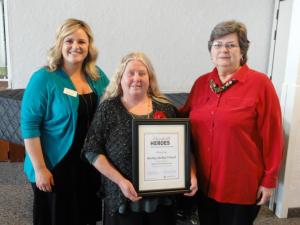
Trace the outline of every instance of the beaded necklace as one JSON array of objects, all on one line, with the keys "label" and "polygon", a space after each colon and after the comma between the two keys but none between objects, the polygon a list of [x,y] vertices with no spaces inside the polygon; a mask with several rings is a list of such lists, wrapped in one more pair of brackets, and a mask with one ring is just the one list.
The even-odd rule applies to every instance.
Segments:
[{"label": "beaded necklace", "polygon": [[214,93],[218,94],[225,91],[226,90],[230,87],[238,81],[236,80],[230,80],[225,83],[225,84],[220,87],[215,83],[213,79],[210,79],[209,84],[211,89]]}]

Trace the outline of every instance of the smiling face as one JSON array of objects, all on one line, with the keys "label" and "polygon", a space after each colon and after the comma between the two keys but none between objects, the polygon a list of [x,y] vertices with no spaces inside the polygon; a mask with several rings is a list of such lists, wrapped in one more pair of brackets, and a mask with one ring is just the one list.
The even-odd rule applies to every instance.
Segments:
[{"label": "smiling face", "polygon": [[232,73],[236,71],[240,66],[240,61],[242,57],[241,51],[239,45],[238,38],[236,33],[232,33],[219,38],[214,40],[212,45],[211,52],[211,57],[212,61],[215,65],[217,68],[219,72]]},{"label": "smiling face", "polygon": [[83,29],[79,29],[67,36],[63,39],[62,50],[63,59],[64,63],[64,66],[67,66],[82,65],[84,61],[88,54],[89,44],[89,39],[87,35]]},{"label": "smiling face", "polygon": [[141,61],[137,60],[133,60],[129,62],[128,62],[121,79],[121,86],[122,88],[123,96],[138,97],[146,97],[149,87],[149,76],[148,71],[146,67]]}]

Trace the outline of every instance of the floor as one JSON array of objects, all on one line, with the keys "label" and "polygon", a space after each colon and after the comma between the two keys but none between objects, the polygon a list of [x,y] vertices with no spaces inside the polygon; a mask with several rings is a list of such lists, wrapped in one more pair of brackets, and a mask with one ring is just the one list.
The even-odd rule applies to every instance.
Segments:
[{"label": "floor", "polygon": [[[32,223],[31,204],[32,206],[32,195],[30,186],[26,180],[23,171],[23,163],[14,163],[0,162],[0,225],[31,225]],[[289,214],[289,219],[280,219],[273,215],[274,214],[265,207],[263,207],[256,221],[255,220],[255,225],[300,225],[300,210],[298,209],[292,210]],[[192,225],[193,223],[189,221],[178,221],[178,225]]]}]

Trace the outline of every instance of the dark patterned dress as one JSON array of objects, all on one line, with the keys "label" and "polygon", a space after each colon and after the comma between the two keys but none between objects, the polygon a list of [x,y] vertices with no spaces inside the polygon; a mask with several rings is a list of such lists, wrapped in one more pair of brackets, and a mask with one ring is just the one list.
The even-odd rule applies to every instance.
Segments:
[{"label": "dark patterned dress", "polygon": [[[102,102],[98,107],[92,124],[87,136],[87,138],[83,148],[83,153],[91,164],[97,158],[99,154],[104,154],[107,158],[120,173],[129,180],[132,180],[132,127],[132,123],[133,115],[129,113],[122,103],[120,98],[118,97]],[[174,203],[172,196],[166,198],[162,197],[156,198],[144,198],[137,204],[132,204],[129,200],[125,198],[117,184],[116,184],[106,177],[103,177],[102,184],[105,196],[105,214],[109,214],[113,216],[116,213],[124,214],[128,210],[139,213],[154,213],[160,205],[172,207]],[[164,112],[167,118],[172,118],[176,117],[176,110],[173,105],[156,101],[152,98],[153,112],[150,116],[157,112]]]}]

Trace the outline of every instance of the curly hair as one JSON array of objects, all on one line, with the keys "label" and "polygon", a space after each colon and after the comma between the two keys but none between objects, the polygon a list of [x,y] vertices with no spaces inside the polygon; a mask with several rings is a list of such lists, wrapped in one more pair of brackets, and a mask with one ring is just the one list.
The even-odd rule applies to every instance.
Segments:
[{"label": "curly hair", "polygon": [[83,69],[86,74],[91,77],[91,79],[95,80],[99,79],[99,77],[96,65],[96,60],[98,56],[98,52],[94,45],[94,38],[91,29],[87,23],[81,20],[71,18],[66,20],[65,20],[63,24],[59,27],[57,31],[55,43],[53,47],[48,51],[48,62],[47,66],[49,71],[54,71],[63,65],[62,47],[64,38],[79,29],[82,29],[87,35],[89,39],[89,43],[88,54],[83,63]]}]

